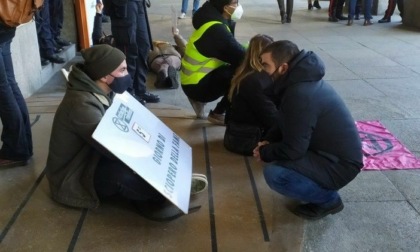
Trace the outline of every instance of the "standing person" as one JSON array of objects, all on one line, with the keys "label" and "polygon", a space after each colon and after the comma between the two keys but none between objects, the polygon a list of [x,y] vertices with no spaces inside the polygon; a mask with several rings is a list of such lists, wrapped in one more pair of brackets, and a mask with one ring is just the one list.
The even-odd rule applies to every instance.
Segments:
[{"label": "standing person", "polygon": [[277,0],[280,11],[281,22],[282,24],[287,23],[291,23],[291,19],[293,11],[293,0],[286,0],[286,9],[285,6],[284,0]]},{"label": "standing person", "polygon": [[[73,207],[88,208],[97,208],[101,200],[115,196],[132,202],[142,216],[155,221],[168,221],[183,216],[182,212],[141,177],[110,153],[92,138],[93,133],[112,102],[112,92],[123,93],[131,84],[131,78],[128,72],[124,53],[117,49],[108,45],[96,45],[81,51],[84,62],[72,66],[65,95],[56,112],[52,128],[46,170],[46,175],[49,182],[52,198],[59,203]],[[191,212],[199,209],[199,207],[190,208]]]},{"label": "standing person", "polygon": [[346,0],[330,0],[329,9],[328,11],[329,17],[328,21],[333,22],[337,22],[340,20],[347,20],[347,18],[343,16],[343,8],[345,1]]},{"label": "standing person", "polygon": [[[188,7],[188,0],[182,0],[182,2],[181,15],[177,18],[182,19],[184,19],[186,16],[187,11]],[[193,0],[193,4],[192,17],[198,9],[199,8],[199,4],[200,0]]]},{"label": "standing person", "polygon": [[329,84],[322,79],[325,73],[325,66],[321,59],[313,52],[300,51],[296,45],[289,41],[277,41],[265,48],[260,57],[265,70],[274,80],[274,90],[281,121],[277,130],[270,132],[265,141],[259,143],[254,150],[254,157],[267,163],[264,169],[264,177],[270,188],[281,194],[291,198],[306,202],[293,210],[294,214],[307,219],[319,219],[331,214],[335,214],[341,211],[344,207],[338,191],[356,177],[363,165],[362,146],[354,120],[344,102]]},{"label": "standing person", "polygon": [[[366,26],[372,25],[373,23],[371,22],[372,16],[371,12],[372,8],[373,0],[364,0],[363,2],[364,20],[365,18],[363,25]],[[350,0],[353,1],[355,0]]]},{"label": "standing person", "polygon": [[54,41],[57,45],[61,47],[63,46],[67,46],[71,45],[71,43],[61,37],[61,29],[63,28],[64,16],[63,0],[47,0],[45,1],[49,1],[49,9],[50,23],[51,31]]},{"label": "standing person", "polygon": [[312,5],[312,0],[308,0],[308,10],[312,10],[313,8],[314,7],[318,9],[321,9],[321,7],[318,0],[315,0]]},{"label": "standing person", "polygon": [[48,60],[53,63],[63,64],[66,60],[56,54],[61,51],[61,46],[57,46],[56,42],[55,42],[51,27],[51,21],[49,5],[49,0],[45,0],[42,8],[36,13],[35,18],[37,30],[39,47],[41,59],[41,64],[44,65],[48,64]]},{"label": "standing person", "polygon": [[361,0],[349,0],[348,21],[347,25],[350,26],[352,25],[354,20],[359,20],[359,16],[361,7]]},{"label": "standing person", "polygon": [[403,17],[404,11],[404,0],[389,0],[387,9],[386,9],[384,17],[377,22],[380,23],[387,23],[391,22],[391,17],[393,14],[397,5],[398,5],[398,9],[400,13],[401,18]]},{"label": "standing person", "polygon": [[1,134],[2,146],[0,150],[0,168],[11,168],[26,165],[33,154],[31,126],[28,110],[24,99],[19,88],[15,78],[13,65],[10,48],[12,40],[15,35],[16,28],[10,28],[0,23],[0,117],[3,125]]},{"label": "standing person", "polygon": [[238,68],[232,81],[229,93],[229,98],[231,105],[226,114],[226,123],[227,125],[224,137],[224,144],[227,149],[233,152],[244,155],[252,155],[253,150],[261,139],[269,129],[275,125],[277,121],[277,110],[273,102],[267,94],[267,90],[271,88],[273,83],[269,75],[263,71],[263,67],[260,61],[260,54],[265,47],[273,42],[273,38],[269,36],[258,34],[251,39],[244,59],[242,63]]},{"label": "standing person", "polygon": [[187,96],[198,118],[204,118],[204,109],[205,103],[213,101],[221,97],[223,97],[214,110],[211,110],[207,118],[211,122],[220,125],[224,125],[224,115],[229,103],[227,96],[231,81],[236,69],[241,63],[245,53],[244,47],[238,43],[234,36],[235,20],[239,20],[243,12],[242,6],[238,4],[238,0],[209,0],[202,5],[194,15],[192,22],[195,29],[190,38],[187,44],[185,52],[181,62],[181,82],[183,91]]},{"label": "standing person", "polygon": [[141,102],[156,103],[160,101],[159,96],[146,91],[146,79],[148,70],[147,61],[148,54],[151,47],[149,34],[145,0],[128,0],[126,1],[104,0],[104,12],[111,17],[111,28],[112,34],[115,40],[115,46],[119,49],[124,52],[127,57],[127,61],[128,71],[133,80],[133,85],[127,90],[132,94]]}]

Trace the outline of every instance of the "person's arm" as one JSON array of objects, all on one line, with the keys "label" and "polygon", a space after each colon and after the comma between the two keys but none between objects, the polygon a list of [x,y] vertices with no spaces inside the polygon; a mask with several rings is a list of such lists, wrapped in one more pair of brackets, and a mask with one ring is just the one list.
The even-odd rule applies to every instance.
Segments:
[{"label": "person's arm", "polygon": [[279,160],[295,160],[300,158],[307,153],[311,139],[313,130],[315,128],[317,120],[316,109],[306,103],[307,99],[308,98],[300,96],[293,96],[286,99],[282,108],[284,116],[284,126],[282,129],[282,140],[276,143],[272,143],[261,147],[260,152],[261,160],[268,162]]},{"label": "person's arm", "polygon": [[100,39],[102,36],[102,16],[103,4],[100,2],[98,2],[96,6],[96,14],[94,19],[94,23],[92,35],[92,39],[93,45],[95,45],[99,44]]},{"label": "person's arm", "polygon": [[195,42],[195,45],[198,51],[206,57],[215,58],[227,63],[235,67],[238,67],[242,61],[245,55],[245,49],[234,37],[225,24],[215,24],[208,28],[205,32],[200,39]]},{"label": "person's arm", "polygon": [[185,53],[185,50],[187,42],[179,33],[179,29],[172,27],[172,32],[174,40],[176,44],[176,49],[179,53],[181,56],[182,58]]}]

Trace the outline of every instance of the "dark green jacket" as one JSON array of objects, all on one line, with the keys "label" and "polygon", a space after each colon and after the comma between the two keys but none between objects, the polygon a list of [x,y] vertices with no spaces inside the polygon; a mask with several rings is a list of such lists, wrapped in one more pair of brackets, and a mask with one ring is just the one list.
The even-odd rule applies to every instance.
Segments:
[{"label": "dark green jacket", "polygon": [[70,74],[65,95],[55,114],[50,140],[49,153],[46,168],[46,175],[48,179],[53,199],[63,204],[75,207],[90,208],[95,208],[99,206],[99,200],[95,191],[93,181],[95,169],[101,156],[105,153],[100,145],[92,139],[92,134],[98,125],[106,110],[111,105],[111,100],[83,71],[83,64],[79,64],[72,67]]}]

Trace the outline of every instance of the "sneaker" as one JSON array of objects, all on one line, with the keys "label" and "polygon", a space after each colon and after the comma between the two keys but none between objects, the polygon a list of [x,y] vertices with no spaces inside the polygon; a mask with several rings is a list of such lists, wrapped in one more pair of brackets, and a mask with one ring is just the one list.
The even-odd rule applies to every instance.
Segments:
[{"label": "sneaker", "polygon": [[178,19],[182,19],[186,18],[186,13],[181,13],[181,14],[178,18]]},{"label": "sneaker", "polygon": [[318,0],[314,1],[313,7],[318,8],[316,9],[321,9],[321,7]]},{"label": "sneaker", "polygon": [[157,95],[151,94],[153,93],[146,92],[143,94],[136,94],[136,97],[140,97],[139,98],[144,100],[148,103],[156,103],[160,102],[160,97]]},{"label": "sneaker", "polygon": [[[178,207],[173,204],[168,200],[165,200],[163,203],[150,201],[134,201],[133,203],[137,210],[140,215],[150,220],[160,222],[166,222],[174,220],[185,215]],[[189,214],[197,211],[201,208],[201,204],[196,206],[190,206],[188,212]]]},{"label": "sneaker", "polygon": [[188,98],[188,99],[192,106],[195,112],[198,119],[204,119],[205,117],[204,110],[204,106],[207,104],[205,103],[193,100],[190,98]]},{"label": "sneaker", "polygon": [[168,76],[167,80],[168,88],[173,89],[177,89],[179,86],[177,71],[173,66],[169,66],[168,69]]},{"label": "sneaker", "polygon": [[312,220],[317,220],[322,218],[330,214],[335,214],[343,210],[344,206],[341,200],[341,198],[337,203],[329,208],[324,208],[319,206],[319,205],[311,203],[301,205],[295,208],[292,212],[296,215],[305,219]]},{"label": "sneaker", "polygon": [[154,85],[155,87],[159,89],[163,89],[168,88],[166,85],[166,76],[164,72],[165,71],[161,71],[157,74],[156,79]]},{"label": "sneaker", "polygon": [[69,71],[68,71],[64,68],[62,68],[61,71],[66,80],[68,81]]},{"label": "sneaker", "polygon": [[211,123],[218,125],[225,126],[225,115],[223,114],[218,114],[213,112],[213,110],[210,110],[209,114],[207,118]]},{"label": "sneaker", "polygon": [[201,174],[193,173],[192,176],[191,191],[191,195],[195,195],[200,193],[206,190],[208,185],[207,177],[203,174]]},{"label": "sneaker", "polygon": [[28,164],[28,160],[16,160],[0,159],[0,168],[12,168],[17,167],[24,166]]}]

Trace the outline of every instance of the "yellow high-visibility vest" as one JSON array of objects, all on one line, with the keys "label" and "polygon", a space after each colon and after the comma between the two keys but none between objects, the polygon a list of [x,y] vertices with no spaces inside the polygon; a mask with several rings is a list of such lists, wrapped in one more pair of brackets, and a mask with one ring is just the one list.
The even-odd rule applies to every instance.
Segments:
[{"label": "yellow high-visibility vest", "polygon": [[[181,72],[180,76],[182,85],[192,85],[196,84],[209,73],[214,70],[223,65],[228,64],[224,62],[215,58],[209,58],[201,54],[197,49],[194,44],[204,33],[210,27],[215,24],[223,24],[219,21],[212,21],[204,24],[197,30],[193,32],[186,46],[185,54],[182,58],[181,63]],[[226,26],[229,31],[231,30]]]}]

